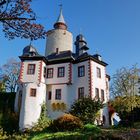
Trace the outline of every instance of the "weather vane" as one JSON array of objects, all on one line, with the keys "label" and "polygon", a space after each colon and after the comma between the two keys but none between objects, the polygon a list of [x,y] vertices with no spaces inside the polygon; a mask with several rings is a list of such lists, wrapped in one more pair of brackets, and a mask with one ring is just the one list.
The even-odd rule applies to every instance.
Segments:
[{"label": "weather vane", "polygon": [[60,5],[60,10],[62,10],[62,6],[64,5],[60,4],[59,7]]}]

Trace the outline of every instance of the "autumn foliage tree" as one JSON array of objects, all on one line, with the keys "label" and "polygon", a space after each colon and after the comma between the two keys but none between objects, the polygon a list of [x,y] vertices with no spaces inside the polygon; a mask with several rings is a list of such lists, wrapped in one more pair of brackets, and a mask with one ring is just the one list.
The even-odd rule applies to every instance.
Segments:
[{"label": "autumn foliage tree", "polygon": [[8,60],[6,64],[5,64],[1,67],[0,68],[2,71],[3,79],[3,83],[6,89],[6,91],[11,92],[16,92],[17,85],[19,74],[20,67],[20,63],[16,61],[17,60],[11,58],[11,59]]},{"label": "autumn foliage tree", "polygon": [[44,27],[40,24],[35,23],[36,19],[36,15],[34,11],[32,9],[30,5],[30,2],[31,4],[32,0],[0,0],[0,21],[3,28],[3,32],[5,33],[5,37],[10,39],[14,39],[15,37],[28,38],[32,40],[35,40],[41,38],[45,38],[46,33]]},{"label": "autumn foliage tree", "polygon": [[111,102],[116,112],[118,112],[121,119],[125,119],[129,117],[127,116],[131,116],[133,117],[134,110],[137,108],[140,108],[140,98],[139,94],[140,84],[140,69],[135,65],[130,68],[124,67],[117,71],[116,74],[113,75],[112,79],[111,90],[110,90],[113,97],[113,100]]}]

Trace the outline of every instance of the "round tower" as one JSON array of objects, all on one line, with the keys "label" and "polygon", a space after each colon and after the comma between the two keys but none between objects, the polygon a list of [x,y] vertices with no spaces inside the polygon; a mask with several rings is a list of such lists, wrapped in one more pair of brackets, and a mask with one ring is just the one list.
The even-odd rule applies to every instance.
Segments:
[{"label": "round tower", "polygon": [[46,88],[45,77],[46,61],[44,57],[44,56],[39,55],[36,49],[30,44],[23,49],[23,54],[19,57],[21,60],[21,64],[19,80],[18,89],[16,94],[15,103],[15,112],[19,113],[19,128],[22,132],[23,131],[27,128],[29,129],[31,128],[37,123],[41,113],[41,106],[46,100]]},{"label": "round tower", "polygon": [[46,47],[45,56],[47,56],[53,53],[58,53],[64,51],[73,51],[73,38],[72,34],[68,31],[67,30],[67,26],[64,19],[62,12],[62,7],[60,10],[60,13],[58,18],[55,24],[54,25],[54,29],[48,31],[47,34],[47,40]]}]

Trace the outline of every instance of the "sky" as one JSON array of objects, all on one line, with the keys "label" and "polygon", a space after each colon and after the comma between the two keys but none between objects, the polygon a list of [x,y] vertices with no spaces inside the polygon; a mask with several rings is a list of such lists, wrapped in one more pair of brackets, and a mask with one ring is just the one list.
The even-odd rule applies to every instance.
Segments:
[{"label": "sky", "polygon": [[[57,19],[60,9],[59,5],[62,4],[63,6],[63,14],[69,30],[73,35],[73,43],[77,35],[81,33],[83,34],[87,42],[88,47],[90,48],[88,52],[91,54],[99,53],[102,57],[102,60],[108,63],[107,69],[107,73],[112,76],[116,71],[122,67],[130,67],[136,63],[140,68],[140,0],[33,0],[31,6],[37,15],[37,23],[41,23],[45,28],[47,30],[53,29],[53,25]],[[19,39],[9,40],[4,37],[4,33],[2,31],[2,26],[0,23],[0,66],[6,63],[8,59],[13,58],[17,59],[17,61],[20,61],[18,56],[22,55],[23,48],[30,44],[30,40],[26,39]],[[39,53],[45,55],[46,39],[41,39],[33,42],[32,41],[32,45],[35,46]],[[73,48],[75,49],[74,43]]]}]

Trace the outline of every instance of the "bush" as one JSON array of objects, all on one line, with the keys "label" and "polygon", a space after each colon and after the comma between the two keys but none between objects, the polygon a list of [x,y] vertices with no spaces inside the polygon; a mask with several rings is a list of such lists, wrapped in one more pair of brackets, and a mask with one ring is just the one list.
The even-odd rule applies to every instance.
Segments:
[{"label": "bush", "polygon": [[121,120],[118,125],[118,126],[123,127],[131,127],[132,125],[132,121],[126,120]]},{"label": "bush", "polygon": [[77,117],[70,114],[64,114],[64,115],[53,121],[49,128],[50,129],[53,131],[71,131],[77,129],[79,129],[83,127],[83,124],[81,120]]},{"label": "bush", "polygon": [[15,131],[18,131],[19,127],[18,126],[19,119],[18,121],[18,114],[17,114],[13,112],[7,112],[7,114],[2,114],[1,120],[0,121],[0,125],[3,129],[5,131],[9,134],[11,134]]},{"label": "bush", "polygon": [[38,122],[31,130],[31,131],[36,132],[37,131],[41,131],[45,129],[49,126],[51,121],[47,116],[47,107],[45,103],[43,103],[41,107],[41,112],[39,120],[38,118]]},{"label": "bush", "polygon": [[90,123],[94,123],[96,116],[97,113],[103,106],[102,102],[98,101],[100,100],[94,100],[90,98],[92,97],[86,97],[79,99],[75,101],[71,107],[71,110],[68,112],[71,114],[78,117],[78,119],[79,117],[81,121],[82,120],[84,124]]},{"label": "bush", "polygon": [[97,133],[101,132],[100,128],[99,128],[95,125],[91,124],[87,124],[83,126],[85,127],[82,129],[86,132],[92,132]]}]

